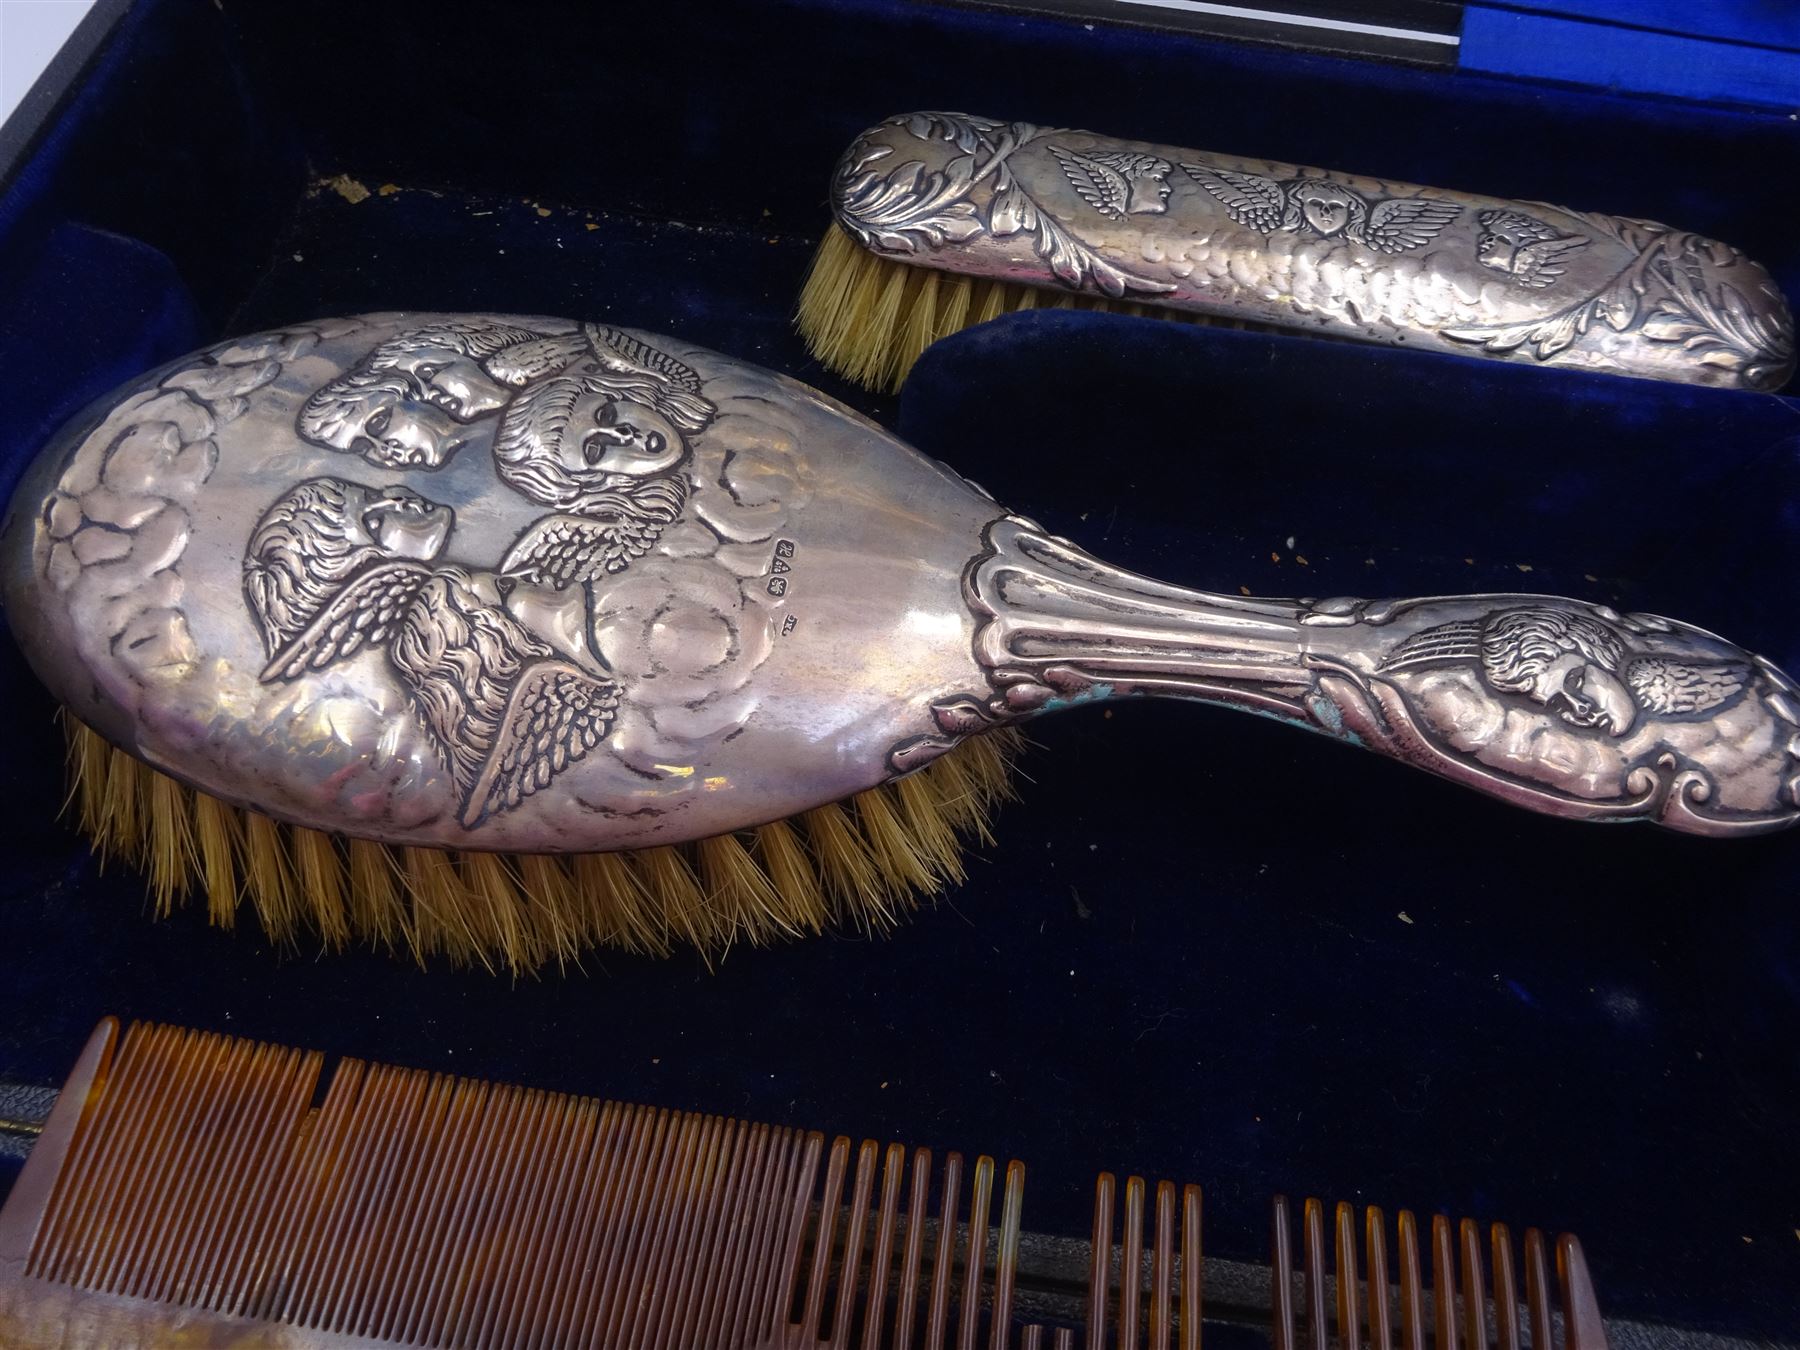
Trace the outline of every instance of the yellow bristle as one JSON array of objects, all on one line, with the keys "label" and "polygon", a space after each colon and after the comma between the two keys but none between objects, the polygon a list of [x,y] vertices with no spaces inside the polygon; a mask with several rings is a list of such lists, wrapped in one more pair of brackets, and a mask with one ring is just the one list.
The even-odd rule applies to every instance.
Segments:
[{"label": "yellow bristle", "polygon": [[157,915],[166,918],[188,892],[198,861],[195,845],[191,790],[163,774],[151,770],[148,775],[148,802],[145,814],[145,836],[147,843],[145,866]]},{"label": "yellow bristle", "polygon": [[288,846],[280,826],[272,820],[255,812],[247,812],[245,818],[244,859],[244,890],[269,938],[276,943],[291,943],[297,936],[301,914]]},{"label": "yellow bristle", "polygon": [[410,945],[410,921],[400,880],[395,868],[395,851],[381,844],[361,839],[349,839],[345,843],[350,885],[350,912],[353,931],[360,937],[386,950],[393,950],[404,941]]},{"label": "yellow bristle", "polygon": [[216,926],[229,929],[234,926],[239,896],[238,859],[245,845],[243,814],[206,793],[196,793],[194,799],[195,841],[199,859],[200,880],[206,896],[208,920]]},{"label": "yellow bristle", "polygon": [[289,834],[298,897],[304,912],[328,949],[341,949],[352,937],[347,899],[348,874],[343,860],[329,836],[312,829],[294,827]]},{"label": "yellow bristle", "polygon": [[787,822],[778,820],[757,828],[755,832],[755,846],[758,859],[785,907],[791,923],[804,931],[816,934],[822,932],[829,915],[819,876],[797,832]]},{"label": "yellow bristle", "polygon": [[696,841],[695,850],[698,875],[712,913],[731,933],[740,934],[757,945],[782,937],[799,937],[800,931],[783,912],[783,902],[760,865],[736,835],[724,835]]},{"label": "yellow bristle", "polygon": [[577,907],[577,931],[594,945],[611,945],[633,952],[666,956],[670,950],[667,921],[654,907],[652,898],[623,853],[578,854],[571,861],[572,880]]},{"label": "yellow bristle", "polygon": [[902,778],[892,785],[895,800],[909,840],[930,873],[942,882],[957,883],[965,879],[959,841],[936,794],[933,783],[922,772]]},{"label": "yellow bristle", "polygon": [[674,847],[576,856],[505,855],[390,846],[289,826],[197,793],[108,745],[71,718],[66,731],[72,805],[97,846],[139,858],[148,866],[157,913],[166,913],[195,884],[205,891],[210,921],[230,928],[240,900],[249,900],[272,942],[291,943],[308,931],[334,949],[355,941],[394,950],[404,944],[421,963],[435,957],[523,974],[551,963],[566,967],[599,945],[665,956],[676,943],[692,944],[710,957],[742,939],[760,943],[820,931],[833,920],[874,932],[891,927],[913,898],[964,876],[957,836],[988,838],[987,811],[1010,794],[1009,765],[1020,739],[1009,729],[974,739],[910,777],[755,830]]},{"label": "yellow bristle", "polygon": [[855,920],[862,926],[867,915],[888,912],[888,890],[853,819],[841,804],[833,803],[807,811],[801,818],[833,918]]},{"label": "yellow bristle", "polygon": [[586,943],[582,929],[582,910],[575,893],[575,885],[566,862],[559,857],[537,854],[509,855],[509,862],[517,870],[528,911],[534,918],[544,942],[559,967],[579,963],[580,952]]},{"label": "yellow bristle", "polygon": [[923,352],[938,336],[940,276],[937,272],[917,269],[917,285],[911,288],[906,312],[902,315],[900,330],[896,338],[894,349],[895,366],[888,378],[897,385]]},{"label": "yellow bristle", "polygon": [[455,902],[463,908],[458,926],[472,934],[475,946],[497,954],[513,974],[534,969],[544,955],[544,947],[527,914],[523,897],[502,856],[486,852],[466,852],[459,855],[460,889],[455,892]]},{"label": "yellow bristle", "polygon": [[669,934],[678,940],[709,950],[730,934],[722,932],[706,902],[706,896],[692,867],[681,851],[670,845],[633,852],[632,861],[653,909],[662,916]]}]

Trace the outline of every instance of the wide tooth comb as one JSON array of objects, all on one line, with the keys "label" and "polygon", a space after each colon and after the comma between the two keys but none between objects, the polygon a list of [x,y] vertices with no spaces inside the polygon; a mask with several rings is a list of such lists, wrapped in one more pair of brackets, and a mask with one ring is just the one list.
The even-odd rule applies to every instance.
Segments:
[{"label": "wide tooth comb", "polygon": [[[309,1346],[602,1347],[609,1350],[1193,1350],[1202,1345],[1201,1189],[1101,1174],[1088,1247],[1022,1233],[1024,1165],[886,1146],[717,1117],[556,1094],[344,1059],[326,1073],[322,1056],[176,1028],[106,1022],[93,1035],[0,1214],[0,1344],[11,1347],[161,1346],[171,1343]],[[1565,1236],[1551,1253],[1536,1229],[1526,1232],[1521,1263],[1508,1229],[1434,1219],[1427,1234],[1403,1211],[1393,1246],[1383,1212],[1305,1203],[1297,1252],[1286,1200],[1276,1199],[1270,1301],[1259,1305],[1268,1271],[1215,1261],[1213,1315],[1222,1331],[1271,1328],[1275,1350],[1603,1350],[1607,1338],[1579,1245]]]},{"label": "wide tooth comb", "polygon": [[[1389,1230],[1383,1210],[1369,1205],[1359,1226],[1354,1206],[1342,1202],[1336,1205],[1328,1254],[1324,1205],[1316,1199],[1305,1200],[1301,1218],[1302,1265],[1296,1270],[1289,1203],[1278,1195],[1272,1203],[1271,1303],[1274,1350],[1397,1350],[1414,1350],[1554,1350],[1555,1315],[1544,1238],[1537,1228],[1526,1229],[1523,1245],[1525,1289],[1519,1290],[1512,1231],[1503,1222],[1490,1225],[1484,1242],[1481,1226],[1468,1217],[1455,1224],[1443,1214],[1432,1217],[1428,1240],[1430,1289],[1425,1288],[1418,1222],[1410,1211],[1401,1210],[1394,1236],[1398,1286],[1389,1285]],[[1561,1350],[1607,1350],[1607,1338],[1590,1274],[1578,1240],[1567,1233],[1556,1240],[1557,1291],[1562,1302]],[[1484,1248],[1491,1262],[1491,1285],[1484,1264]]]}]

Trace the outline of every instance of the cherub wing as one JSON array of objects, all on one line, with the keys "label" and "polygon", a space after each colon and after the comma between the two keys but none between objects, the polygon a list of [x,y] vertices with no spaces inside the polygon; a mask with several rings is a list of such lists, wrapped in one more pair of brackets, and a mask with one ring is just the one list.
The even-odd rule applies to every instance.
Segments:
[{"label": "cherub wing", "polygon": [[275,652],[260,674],[261,683],[295,679],[310,670],[318,670],[353,655],[365,645],[384,646],[434,573],[430,567],[414,561],[394,561],[377,565],[351,579],[316,614],[301,633]]},{"label": "cherub wing", "polygon": [[585,355],[587,344],[580,335],[570,334],[517,343],[505,348],[486,359],[483,366],[493,377],[509,385],[520,387],[543,376],[560,371],[573,361]]},{"label": "cherub wing", "polygon": [[1588,246],[1589,241],[1586,237],[1576,235],[1540,240],[1526,245],[1519,250],[1514,266],[1514,275],[1519,284],[1530,289],[1539,289],[1551,285],[1564,274],[1568,255]]},{"label": "cherub wing", "polygon": [[1056,158],[1071,186],[1094,209],[1110,219],[1122,219],[1126,213],[1129,191],[1129,181],[1118,170],[1099,161],[1055,145],[1048,145],[1048,150]]},{"label": "cherub wing", "polygon": [[1663,657],[1641,657],[1630,661],[1625,672],[1626,680],[1639,704],[1652,714],[1691,714],[1705,712],[1721,706],[1738,695],[1748,684],[1751,674],[1750,664],[1738,662],[1692,662]]},{"label": "cherub wing", "polygon": [[600,379],[624,396],[645,403],[684,431],[699,432],[711,421],[718,408],[701,393],[702,382],[697,372],[676,358],[620,330],[605,325],[589,324],[584,327],[590,344],[600,364]]},{"label": "cherub wing", "polygon": [[565,660],[539,660],[525,667],[511,689],[493,744],[463,803],[459,818],[464,828],[473,829],[491,815],[515,808],[523,799],[547,787],[555,777],[607,737],[618,711],[619,688],[612,680],[596,677]]},{"label": "cherub wing", "polygon": [[1374,207],[1362,232],[1362,242],[1380,253],[1399,254],[1413,250],[1429,242],[1451,221],[1461,213],[1462,207],[1454,203],[1421,198],[1409,198],[1386,201]]},{"label": "cherub wing", "polygon": [[1290,206],[1288,194],[1277,180],[1251,173],[1211,168],[1185,163],[1180,166],[1223,205],[1234,221],[1266,235],[1286,224]]},{"label": "cherub wing", "polygon": [[637,537],[641,532],[612,517],[598,519],[569,514],[554,514],[539,518],[524,530],[509,549],[499,569],[502,575],[559,589],[594,580],[624,569],[631,561],[647,552],[655,537],[646,541]]}]

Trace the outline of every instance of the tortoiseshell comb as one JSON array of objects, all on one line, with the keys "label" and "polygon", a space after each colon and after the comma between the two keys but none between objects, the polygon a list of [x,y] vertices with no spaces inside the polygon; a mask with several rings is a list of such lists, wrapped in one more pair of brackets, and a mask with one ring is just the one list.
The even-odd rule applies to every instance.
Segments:
[{"label": "tortoiseshell comb", "polygon": [[[1277,1350],[1421,1350],[1480,1350],[1490,1344],[1480,1229],[1433,1219],[1423,1273],[1418,1222],[1402,1211],[1393,1248],[1382,1212],[1369,1208],[1359,1257],[1355,1211],[1337,1206],[1334,1271],[1327,1272],[1324,1207],[1306,1201],[1297,1274],[1286,1200],[1276,1197],[1270,1267],[1202,1259],[1200,1188],[1127,1179],[1120,1232],[1115,1177],[1101,1175],[1088,1245],[1026,1235],[1022,1226],[1025,1166],[908,1149],[705,1115],[619,1104],[343,1059],[327,1071],[323,1055],[202,1032],[106,1020],[87,1043],[0,1215],[0,1341],[9,1346],[581,1346],[761,1350],[1135,1347],[1198,1350],[1204,1323],[1267,1327]],[[1492,1227],[1494,1350],[1551,1350],[1561,1321],[1561,1350],[1605,1350],[1605,1334],[1579,1243],[1566,1235],[1554,1243],[1562,1316],[1555,1314],[1546,1244],[1534,1229],[1524,1236],[1523,1308],[1508,1229]]]}]

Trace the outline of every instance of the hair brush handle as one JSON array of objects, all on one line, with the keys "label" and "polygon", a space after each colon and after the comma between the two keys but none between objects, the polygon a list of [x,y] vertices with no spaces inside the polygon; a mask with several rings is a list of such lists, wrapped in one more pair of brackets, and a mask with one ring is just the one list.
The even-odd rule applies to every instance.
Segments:
[{"label": "hair brush handle", "polygon": [[[1644,818],[1687,832],[1722,836],[1778,829],[1800,820],[1800,693],[1776,666],[1701,629],[1557,597],[1505,594],[1375,601],[1242,598],[1184,590],[1106,565],[1021,518],[1008,515],[987,527],[984,552],[965,572],[965,598],[978,619],[973,648],[994,689],[990,699],[952,699],[936,705],[939,726],[954,735],[1098,697],[1153,695],[1202,700],[1268,715],[1346,740],[1542,813],[1592,820]],[[911,757],[927,754],[943,741],[908,747]]]},{"label": "hair brush handle", "polygon": [[882,257],[970,276],[1066,290],[1369,341],[1674,381],[1753,389],[1778,388],[1794,369],[1793,322],[1780,291],[1764,269],[1726,244],[1652,222],[1418,186],[953,113],[929,112],[896,117],[862,134],[839,162],[831,195],[837,220],[863,247]]}]

